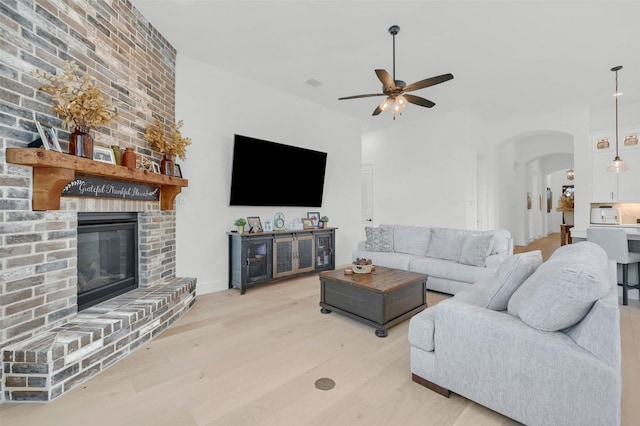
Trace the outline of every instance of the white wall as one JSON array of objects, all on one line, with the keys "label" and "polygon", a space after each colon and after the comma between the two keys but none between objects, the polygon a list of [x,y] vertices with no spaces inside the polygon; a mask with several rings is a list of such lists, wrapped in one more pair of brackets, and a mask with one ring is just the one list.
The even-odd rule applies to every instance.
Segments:
[{"label": "white wall", "polygon": [[[362,162],[374,165],[373,225],[399,223],[415,225],[472,228],[477,227],[477,154],[484,139],[483,123],[473,115],[463,111],[456,113],[437,115],[425,110],[425,119],[404,124],[400,116],[393,126],[364,134],[362,139]],[[389,115],[379,119],[392,119]]]},{"label": "white wall", "polygon": [[[189,180],[189,187],[184,188],[177,201],[177,275],[198,278],[197,290],[199,294],[228,289],[228,242],[226,232],[235,229],[233,222],[237,217],[259,216],[263,222],[279,211],[285,213],[287,224],[294,217],[306,217],[306,211],[319,211],[330,218],[330,226],[339,228],[336,232],[336,265],[349,263],[360,236],[360,220],[361,198],[360,194],[361,136],[360,123],[346,116],[210,66],[178,53],[176,72],[176,117],[185,121],[182,134],[192,138],[192,144],[188,147],[186,161],[180,161],[184,177]],[[230,207],[229,200],[234,133],[322,151],[328,153],[323,205],[319,208]],[[292,176],[288,182],[274,182],[267,176],[256,176],[256,189],[263,191],[295,191],[304,186],[304,176]]]}]

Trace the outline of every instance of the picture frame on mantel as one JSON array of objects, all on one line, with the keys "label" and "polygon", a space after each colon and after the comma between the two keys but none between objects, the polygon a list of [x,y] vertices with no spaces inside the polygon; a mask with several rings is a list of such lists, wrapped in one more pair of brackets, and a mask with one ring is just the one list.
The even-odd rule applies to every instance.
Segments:
[{"label": "picture frame on mantel", "polygon": [[114,152],[110,149],[94,146],[93,155],[93,160],[111,164],[116,164],[115,159]]},{"label": "picture frame on mantel", "polygon": [[42,142],[43,147],[47,150],[62,152],[55,130],[52,127],[38,121],[35,121],[36,126]]},{"label": "picture frame on mantel", "polygon": [[313,229],[314,227],[313,220],[309,218],[301,218],[302,226],[303,224],[303,229]]},{"label": "picture frame on mantel", "polygon": [[249,233],[258,233],[263,232],[260,217],[247,217],[247,221],[250,228],[249,229]]}]

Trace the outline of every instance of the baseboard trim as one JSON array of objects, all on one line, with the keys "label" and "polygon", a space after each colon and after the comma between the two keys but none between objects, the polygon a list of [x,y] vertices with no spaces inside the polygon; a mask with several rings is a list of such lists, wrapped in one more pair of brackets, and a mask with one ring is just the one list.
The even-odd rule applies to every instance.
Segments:
[{"label": "baseboard trim", "polygon": [[412,374],[412,380],[417,383],[443,396],[449,398],[451,392],[449,390],[429,381],[415,374]]}]

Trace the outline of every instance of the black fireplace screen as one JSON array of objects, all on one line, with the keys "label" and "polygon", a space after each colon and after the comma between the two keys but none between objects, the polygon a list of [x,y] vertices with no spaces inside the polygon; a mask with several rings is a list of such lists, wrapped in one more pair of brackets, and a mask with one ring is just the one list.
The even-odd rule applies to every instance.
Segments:
[{"label": "black fireplace screen", "polygon": [[79,215],[78,222],[77,268],[78,272],[78,310],[80,311],[96,304],[131,290],[137,288],[137,213],[84,213]]}]

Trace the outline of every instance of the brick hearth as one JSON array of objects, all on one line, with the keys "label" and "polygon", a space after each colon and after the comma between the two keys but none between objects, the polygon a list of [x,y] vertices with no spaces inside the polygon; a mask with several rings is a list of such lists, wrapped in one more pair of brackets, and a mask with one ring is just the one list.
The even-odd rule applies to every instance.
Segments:
[{"label": "brick hearth", "polygon": [[6,399],[13,401],[50,401],[117,362],[164,330],[183,315],[195,302],[195,279],[175,278],[156,286],[134,290],[94,306],[83,311],[63,325],[39,334],[35,337],[4,348],[3,353]]}]

